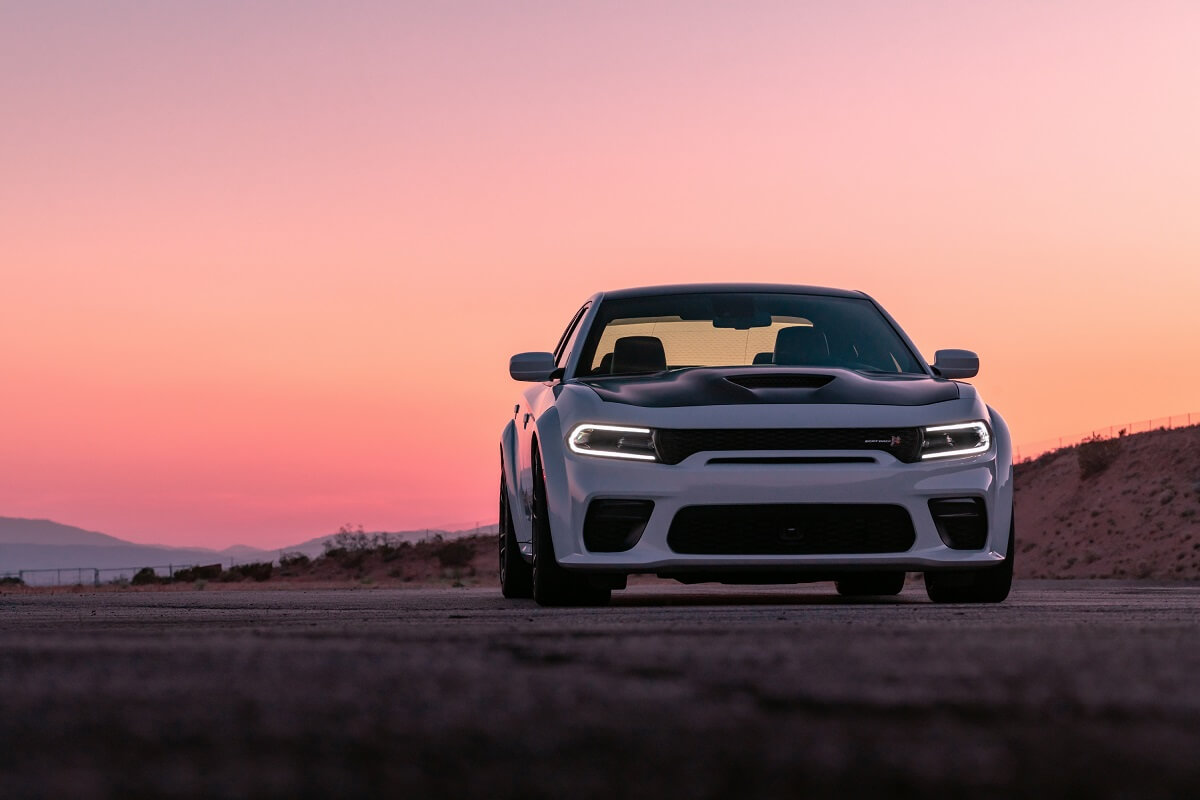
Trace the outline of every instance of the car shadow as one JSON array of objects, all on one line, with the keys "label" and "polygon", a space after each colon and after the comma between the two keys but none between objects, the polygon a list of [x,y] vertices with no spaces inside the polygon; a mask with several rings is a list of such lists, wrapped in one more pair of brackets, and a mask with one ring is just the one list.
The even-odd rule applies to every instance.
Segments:
[{"label": "car shadow", "polygon": [[878,606],[903,606],[930,603],[922,590],[906,591],[898,596],[842,597],[833,592],[789,592],[777,590],[766,592],[754,592],[738,587],[728,591],[708,590],[701,592],[685,590],[681,591],[659,590],[650,591],[631,589],[612,593],[611,607],[664,607],[673,606],[692,607],[715,606],[853,606],[857,605]]}]

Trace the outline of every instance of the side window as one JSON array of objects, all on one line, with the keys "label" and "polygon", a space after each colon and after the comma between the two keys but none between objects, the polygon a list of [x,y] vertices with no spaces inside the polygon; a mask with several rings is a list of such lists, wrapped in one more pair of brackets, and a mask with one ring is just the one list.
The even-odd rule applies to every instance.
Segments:
[{"label": "side window", "polygon": [[574,316],[564,332],[554,352],[556,367],[563,368],[572,349],[580,327],[580,322],[591,304],[585,304]]}]

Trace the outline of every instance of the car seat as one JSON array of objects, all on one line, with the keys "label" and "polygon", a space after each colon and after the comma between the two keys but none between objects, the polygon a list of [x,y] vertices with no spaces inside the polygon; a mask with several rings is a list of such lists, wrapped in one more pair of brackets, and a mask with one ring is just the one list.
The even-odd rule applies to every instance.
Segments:
[{"label": "car seat", "polygon": [[628,336],[617,339],[614,345],[612,364],[612,374],[643,374],[663,371],[667,368],[664,349],[660,339],[652,336]]},{"label": "car seat", "polygon": [[774,353],[774,363],[778,365],[803,366],[826,366],[832,363],[828,341],[823,332],[811,326],[792,326],[780,330],[777,335]]}]

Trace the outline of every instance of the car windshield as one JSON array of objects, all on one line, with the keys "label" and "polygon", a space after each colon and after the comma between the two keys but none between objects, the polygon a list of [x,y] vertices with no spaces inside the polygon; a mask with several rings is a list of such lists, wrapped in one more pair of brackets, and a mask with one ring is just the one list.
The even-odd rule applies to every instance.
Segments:
[{"label": "car windshield", "polygon": [[738,366],[843,368],[869,372],[925,374],[918,361],[894,327],[870,300],[835,296],[775,293],[694,293],[603,300],[584,345],[575,375],[583,377],[646,374],[677,368]]}]

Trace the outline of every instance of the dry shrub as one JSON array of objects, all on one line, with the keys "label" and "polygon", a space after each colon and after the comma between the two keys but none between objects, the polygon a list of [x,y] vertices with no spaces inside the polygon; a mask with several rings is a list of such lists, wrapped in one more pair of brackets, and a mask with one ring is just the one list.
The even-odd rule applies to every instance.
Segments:
[{"label": "dry shrub", "polygon": [[311,560],[306,554],[298,552],[286,552],[281,554],[279,561],[280,568],[304,568],[310,566]]},{"label": "dry shrub", "polygon": [[368,550],[372,547],[371,539],[365,532],[362,525],[353,526],[349,524],[345,524],[331,537],[322,544],[327,556],[337,557],[346,553],[353,553]]},{"label": "dry shrub", "polygon": [[475,550],[470,543],[462,540],[457,540],[443,543],[436,549],[435,554],[442,568],[463,567],[469,565],[475,555]]},{"label": "dry shrub", "polygon": [[138,570],[133,577],[131,581],[132,585],[150,585],[159,583],[160,581],[154,569],[149,567],[145,567]]},{"label": "dry shrub", "polygon": [[312,559],[306,554],[299,552],[283,552],[279,558],[279,575],[287,577],[294,577],[303,575],[311,571],[312,565]]},{"label": "dry shrub", "polygon": [[1082,478],[1088,478],[1103,472],[1114,462],[1120,453],[1124,432],[1119,438],[1106,438],[1096,435],[1083,440],[1077,448],[1077,455]]},{"label": "dry shrub", "polygon": [[252,563],[236,565],[221,574],[219,579],[223,582],[234,582],[250,578],[259,582],[269,580],[273,571],[273,564],[269,562],[256,562]]},{"label": "dry shrub", "polygon": [[176,570],[173,576],[173,580],[181,582],[189,582],[201,580],[214,580],[218,578],[222,571],[222,567],[220,563],[205,565]]}]

